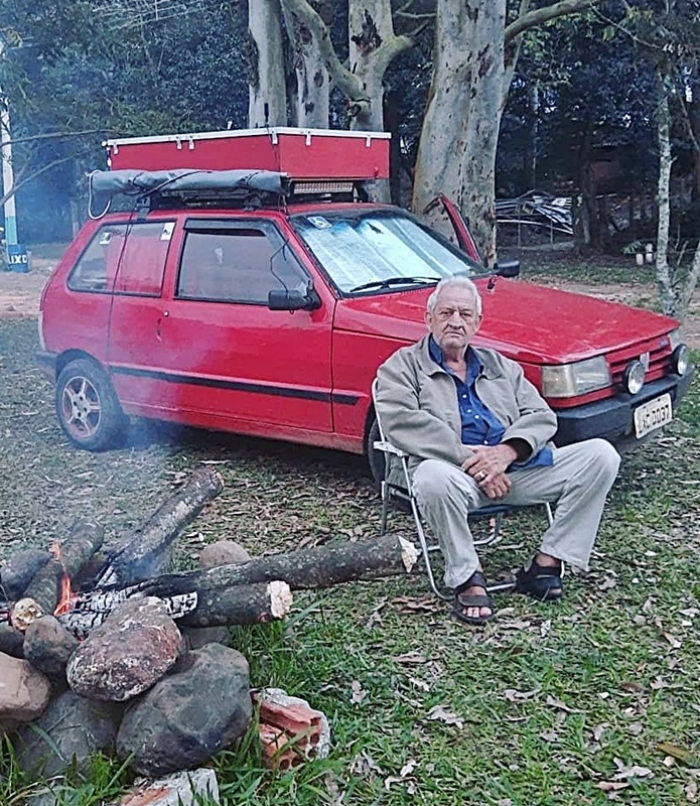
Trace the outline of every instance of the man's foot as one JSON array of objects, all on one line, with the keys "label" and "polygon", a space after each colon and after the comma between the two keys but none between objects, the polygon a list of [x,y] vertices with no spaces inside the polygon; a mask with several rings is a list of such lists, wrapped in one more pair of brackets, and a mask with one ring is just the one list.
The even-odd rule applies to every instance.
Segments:
[{"label": "man's foot", "polygon": [[527,564],[520,568],[516,573],[516,591],[528,595],[536,600],[553,602],[560,600],[563,595],[563,584],[561,578],[563,574],[563,564],[559,559],[540,552]]},{"label": "man's foot", "polygon": [[495,608],[486,588],[487,582],[481,570],[476,570],[468,580],[455,588],[453,610],[454,615],[463,622],[474,625],[483,625],[493,618],[495,613]]}]

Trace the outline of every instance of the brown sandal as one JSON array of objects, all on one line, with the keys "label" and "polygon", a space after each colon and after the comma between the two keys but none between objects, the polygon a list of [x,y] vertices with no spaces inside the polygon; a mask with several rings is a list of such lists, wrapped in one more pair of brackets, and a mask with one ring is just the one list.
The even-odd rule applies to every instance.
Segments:
[{"label": "brown sandal", "polygon": [[[483,573],[477,569],[468,580],[455,588],[454,592],[453,615],[463,622],[471,625],[482,626],[495,617],[495,608],[493,602],[487,592],[483,594],[467,594],[462,591],[475,586],[482,587],[487,591],[487,582]],[[490,608],[490,614],[485,616],[470,616],[464,611],[469,608]]]}]

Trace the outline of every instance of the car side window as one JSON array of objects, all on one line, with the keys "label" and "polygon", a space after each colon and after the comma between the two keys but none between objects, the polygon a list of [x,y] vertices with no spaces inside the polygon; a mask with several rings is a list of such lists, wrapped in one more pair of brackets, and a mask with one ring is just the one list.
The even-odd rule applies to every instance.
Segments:
[{"label": "car side window", "polygon": [[188,229],[182,253],[176,295],[181,298],[259,304],[267,304],[269,291],[280,289],[305,289],[308,281],[307,276],[274,226],[245,226],[210,229]]},{"label": "car side window", "polygon": [[153,296],[160,296],[168,248],[174,228],[174,222],[131,222],[120,224],[106,224],[99,229],[76,264],[68,279],[68,287],[72,290],[106,292]]}]

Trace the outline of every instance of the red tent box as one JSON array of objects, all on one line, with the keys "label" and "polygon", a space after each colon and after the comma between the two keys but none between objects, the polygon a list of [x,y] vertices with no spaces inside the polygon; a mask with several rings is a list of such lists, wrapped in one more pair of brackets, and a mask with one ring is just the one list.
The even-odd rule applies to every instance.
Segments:
[{"label": "red tent box", "polygon": [[281,128],[269,128],[152,136],[136,138],[112,139],[105,141],[111,169],[164,170],[187,168],[214,170],[241,169],[263,169],[288,173],[296,180],[340,179],[344,180],[385,179],[389,177],[389,133],[336,130]]}]

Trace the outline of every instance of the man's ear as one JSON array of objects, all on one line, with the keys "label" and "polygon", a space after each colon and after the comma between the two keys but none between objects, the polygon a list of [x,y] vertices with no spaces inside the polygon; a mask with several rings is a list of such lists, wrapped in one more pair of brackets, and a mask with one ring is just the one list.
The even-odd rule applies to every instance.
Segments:
[{"label": "man's ear", "polygon": [[431,328],[431,324],[432,318],[430,311],[426,310],[424,314],[424,321],[430,331]]}]

